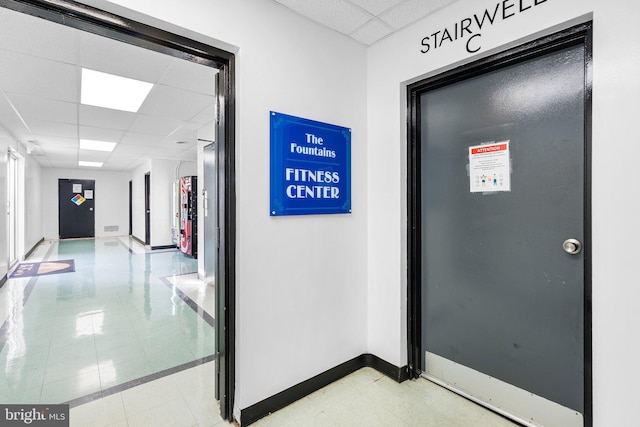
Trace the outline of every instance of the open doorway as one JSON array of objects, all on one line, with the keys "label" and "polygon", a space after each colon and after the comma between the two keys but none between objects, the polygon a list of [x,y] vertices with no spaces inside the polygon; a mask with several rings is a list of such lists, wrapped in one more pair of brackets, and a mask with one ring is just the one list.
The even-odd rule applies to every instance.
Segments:
[{"label": "open doorway", "polygon": [[8,260],[8,269],[12,268],[14,264],[18,261],[18,177],[18,159],[14,151],[8,150],[7,173],[7,210]]},{"label": "open doorway", "polygon": [[218,114],[216,118],[215,136],[218,146],[216,153],[218,196],[216,213],[220,230],[219,250],[216,259],[216,301],[215,318],[217,367],[219,374],[216,379],[216,390],[219,397],[222,417],[231,421],[233,405],[235,379],[234,375],[235,363],[234,350],[235,286],[235,191],[234,98],[234,55],[210,45],[173,33],[92,7],[65,0],[54,2],[44,2],[36,0],[0,0],[0,6],[122,42],[216,69]]}]

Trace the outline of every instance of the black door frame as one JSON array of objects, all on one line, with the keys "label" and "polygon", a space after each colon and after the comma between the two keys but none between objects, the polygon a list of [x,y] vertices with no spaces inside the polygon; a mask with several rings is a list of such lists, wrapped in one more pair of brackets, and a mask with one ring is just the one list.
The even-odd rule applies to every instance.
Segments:
[{"label": "black door frame", "polygon": [[130,237],[133,233],[132,229],[133,229],[133,194],[132,196],[133,188],[133,184],[131,180],[129,182],[129,190],[128,198],[129,196],[128,214],[129,222],[128,234]]},{"label": "black door frame", "polygon": [[408,138],[407,161],[407,270],[408,274],[407,303],[407,327],[408,363],[410,375],[416,379],[420,374],[422,324],[421,301],[422,256],[421,245],[422,228],[421,221],[421,197],[420,102],[420,95],[427,91],[461,81],[483,73],[527,60],[573,45],[585,44],[585,99],[584,110],[585,114],[584,131],[585,138],[584,227],[584,362],[584,400],[585,410],[584,419],[586,427],[593,426],[592,375],[592,309],[591,208],[591,157],[592,77],[592,22],[587,22],[478,60],[430,78],[412,84],[407,87],[407,130]]},{"label": "black door frame", "polygon": [[145,213],[144,217],[145,219],[144,224],[145,228],[144,243],[146,245],[151,245],[151,215],[150,211],[151,205],[150,206],[151,198],[151,177],[150,172],[146,172],[144,176],[144,205]]},{"label": "black door frame", "polygon": [[235,254],[236,236],[235,232],[236,212],[235,185],[235,54],[219,48],[139,22],[70,0],[0,0],[0,6],[119,41],[218,69],[217,75],[219,108],[216,133],[218,142],[217,161],[219,166],[219,191],[220,201],[218,210],[220,233],[220,249],[218,253],[218,269],[217,276],[220,280],[216,289],[216,311],[215,315],[217,368],[220,372],[215,384],[220,386],[219,400],[222,419],[232,421],[235,391]]}]

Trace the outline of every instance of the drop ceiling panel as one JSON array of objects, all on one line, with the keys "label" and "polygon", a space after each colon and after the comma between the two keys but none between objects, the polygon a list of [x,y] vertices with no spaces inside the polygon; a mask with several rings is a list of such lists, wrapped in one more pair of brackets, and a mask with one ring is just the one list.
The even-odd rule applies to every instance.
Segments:
[{"label": "drop ceiling panel", "polygon": [[131,132],[143,133],[155,135],[163,137],[173,132],[182,125],[182,121],[175,119],[170,119],[144,114],[138,114],[129,129]]},{"label": "drop ceiling panel", "polygon": [[333,0],[329,1],[295,0],[274,0],[279,3],[312,20],[349,36],[366,45],[370,45],[392,33],[382,28],[388,24],[390,30],[398,30],[413,23],[445,5],[458,0]]},{"label": "drop ceiling panel", "polygon": [[51,160],[58,160],[66,158],[70,158],[72,161],[76,161],[77,157],[77,152],[78,152],[77,148],[61,147],[57,147],[51,148],[47,148],[47,157]]},{"label": "drop ceiling panel", "polygon": [[114,149],[112,153],[112,157],[122,158],[124,157],[139,156],[144,155],[150,152],[154,147],[134,144],[121,144],[123,143],[117,145]]},{"label": "drop ceiling panel", "polygon": [[80,149],[78,153],[78,160],[86,161],[99,162],[105,162],[109,157],[111,153]]},{"label": "drop ceiling panel", "polygon": [[25,139],[24,136],[28,136],[29,132],[13,109],[8,99],[0,93],[0,115],[1,125],[13,138],[20,139]]},{"label": "drop ceiling panel", "polygon": [[50,159],[48,159],[51,165],[51,167],[61,169],[74,169],[79,168],[77,163],[78,162],[74,160],[69,158],[64,157],[66,158],[54,159],[56,160]]},{"label": "drop ceiling panel", "polygon": [[118,130],[127,130],[136,118],[136,114],[129,112],[110,109],[85,105],[79,105],[79,119],[81,125],[97,127],[101,127]]},{"label": "drop ceiling panel", "polygon": [[421,0],[409,0],[400,4],[396,7],[384,13],[379,16],[384,22],[390,25],[397,30],[405,27],[415,22],[425,16],[442,7],[455,1],[456,0],[431,0],[427,1]]},{"label": "drop ceiling panel", "polygon": [[343,0],[327,0],[319,1],[297,0],[277,0],[278,2],[319,23],[335,30],[346,34],[350,33],[365,23],[370,19],[370,15],[365,12],[351,3]]},{"label": "drop ceiling panel", "polygon": [[173,57],[124,43],[120,43],[110,39],[92,34],[83,32],[81,36],[80,47],[80,66],[91,69],[153,83],[158,82],[171,61]]},{"label": "drop ceiling panel", "polygon": [[402,2],[404,0],[352,0],[350,1],[368,12],[373,15],[378,15],[383,12],[392,8]]},{"label": "drop ceiling panel", "polygon": [[[218,71],[210,67],[178,59],[173,59],[165,71],[159,82],[160,84],[199,93],[206,94],[211,96],[215,96],[215,77]],[[189,80],[184,78],[185,74],[189,76]]]},{"label": "drop ceiling panel", "polygon": [[69,102],[56,101],[28,95],[7,94],[8,97],[19,112],[28,125],[31,120],[46,120],[72,124],[77,124],[77,105]]},{"label": "drop ceiling panel", "polygon": [[198,123],[201,125],[205,125],[215,120],[215,106],[211,105],[206,108],[202,111],[190,119],[193,122]]},{"label": "drop ceiling panel", "polygon": [[113,142],[119,142],[124,135],[123,131],[101,128],[94,127],[80,126],[79,129],[79,139],[87,139],[100,141]]},{"label": "drop ceiling panel", "polygon": [[66,123],[54,122],[42,120],[30,120],[29,126],[34,135],[70,138],[77,138],[78,134],[78,129],[76,125]]},{"label": "drop ceiling panel", "polygon": [[47,136],[37,140],[38,144],[48,155],[50,154],[71,153],[69,152],[76,153],[79,147],[76,139],[64,138],[54,138]]},{"label": "drop ceiling panel", "polygon": [[0,8],[0,21],[2,25],[0,32],[0,48],[22,53],[37,57],[49,59],[72,64],[76,61],[77,31],[61,25],[4,8]]},{"label": "drop ceiling panel", "polygon": [[160,85],[154,87],[141,107],[139,112],[143,114],[153,115],[182,121],[189,120],[196,115],[206,107],[214,103],[214,97],[165,86]]},{"label": "drop ceiling panel", "polygon": [[141,145],[151,147],[157,147],[163,144],[162,138],[155,135],[131,132],[127,132],[124,136],[119,143],[124,144]]},{"label": "drop ceiling panel", "polygon": [[[6,9],[0,7],[0,65],[0,85],[31,129],[25,127],[7,101],[0,95],[0,125],[14,138],[24,141],[35,140],[38,147],[34,152],[44,152],[49,157],[36,157],[37,162],[47,166],[77,168],[79,134],[91,139],[113,140],[121,136],[119,145],[110,153],[103,169],[131,170],[151,157],[195,160],[195,139],[198,134],[211,134],[212,122],[215,118],[215,69],[185,61]],[[453,1],[447,0],[277,0],[283,5],[321,24],[345,34],[366,45],[371,44]],[[126,77],[157,83],[138,114],[78,105],[81,66]],[[188,141],[183,146],[176,145],[174,141]]]},{"label": "drop ceiling panel", "polygon": [[368,45],[392,33],[393,30],[386,25],[377,20],[372,20],[351,34],[351,37],[364,44]]},{"label": "drop ceiling panel", "polygon": [[34,95],[48,99],[72,102],[76,102],[78,98],[77,69],[72,65],[34,57],[4,50],[0,50],[0,61],[3,65],[0,69],[0,80],[3,90],[8,93]]}]

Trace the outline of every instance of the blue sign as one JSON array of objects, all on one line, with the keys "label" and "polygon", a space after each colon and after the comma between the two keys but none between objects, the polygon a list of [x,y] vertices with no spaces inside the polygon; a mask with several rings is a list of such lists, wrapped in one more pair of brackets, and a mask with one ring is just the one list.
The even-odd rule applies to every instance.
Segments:
[{"label": "blue sign", "polygon": [[270,111],[270,146],[271,174],[270,189],[271,195],[270,216],[347,213],[351,213],[351,129]]}]

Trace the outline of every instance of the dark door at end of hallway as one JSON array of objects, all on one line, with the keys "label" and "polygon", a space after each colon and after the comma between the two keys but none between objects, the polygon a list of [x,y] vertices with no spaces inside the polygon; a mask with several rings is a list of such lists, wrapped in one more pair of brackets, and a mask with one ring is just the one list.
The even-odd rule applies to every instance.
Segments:
[{"label": "dark door at end of hallway", "polygon": [[95,220],[94,200],[95,180],[73,179],[59,179],[59,236],[61,239],[95,237]]}]

